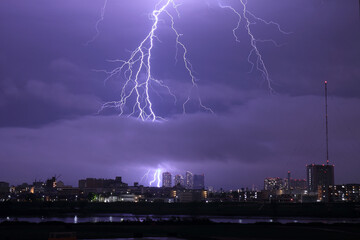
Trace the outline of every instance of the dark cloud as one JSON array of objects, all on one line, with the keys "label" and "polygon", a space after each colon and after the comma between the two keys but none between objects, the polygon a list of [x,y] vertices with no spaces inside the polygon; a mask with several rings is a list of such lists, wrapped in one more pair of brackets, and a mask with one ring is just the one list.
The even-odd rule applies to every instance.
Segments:
[{"label": "dark cloud", "polygon": [[[214,186],[236,187],[240,184],[249,186],[253,184],[260,185],[263,178],[267,176],[285,176],[286,171],[290,170],[298,177],[304,177],[305,163],[325,163],[325,152],[323,118],[321,114],[323,98],[314,96],[306,97],[263,97],[253,100],[222,115],[194,114],[175,116],[163,122],[144,122],[130,118],[108,117],[88,117],[75,120],[64,121],[37,129],[14,128],[1,130],[0,158],[10,163],[12,171],[5,171],[2,176],[13,179],[14,174],[28,180],[34,172],[41,176],[48,176],[59,172],[74,184],[76,179],[90,175],[113,177],[113,174],[121,175],[130,182],[139,180],[147,168],[167,167],[183,173],[187,170],[205,172],[207,177],[207,183]],[[331,161],[336,164],[339,172],[347,171],[348,174],[339,176],[337,181],[358,181],[356,171],[358,164],[352,159],[358,152],[356,145],[359,132],[356,121],[360,116],[360,111],[351,113],[331,107],[332,120],[330,125],[331,133]],[[332,99],[332,103],[337,102],[340,106],[357,107],[359,100]],[[229,182],[221,178],[228,171],[233,173],[235,165],[238,176]],[[26,170],[18,167],[26,165]],[[254,169],[250,175],[248,169]],[[351,164],[351,168],[346,167]]]}]

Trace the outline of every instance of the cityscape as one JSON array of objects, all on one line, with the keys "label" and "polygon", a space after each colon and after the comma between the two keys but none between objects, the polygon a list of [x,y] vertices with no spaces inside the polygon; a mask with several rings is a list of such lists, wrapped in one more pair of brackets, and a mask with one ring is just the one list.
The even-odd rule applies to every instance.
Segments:
[{"label": "cityscape", "polygon": [[216,190],[213,187],[205,185],[205,174],[194,174],[188,171],[184,175],[178,174],[174,176],[169,172],[163,172],[161,175],[161,186],[147,186],[140,185],[137,181],[132,184],[124,183],[120,175],[114,179],[92,178],[80,179],[77,186],[72,186],[66,185],[56,176],[50,178],[45,181],[36,181],[31,184],[24,183],[20,185],[14,186],[6,182],[0,182],[0,201],[28,202],[39,201],[51,202],[62,201],[77,201],[100,202],[108,203],[113,202],[161,202],[165,203],[200,202],[267,202],[290,203],[331,202],[360,202],[360,183],[335,184],[334,177],[334,165],[323,164],[321,165],[310,164],[306,166],[307,179],[293,179],[289,170],[286,177],[268,177],[264,179],[264,184],[263,189],[247,188],[241,188],[227,191],[222,189]]}]

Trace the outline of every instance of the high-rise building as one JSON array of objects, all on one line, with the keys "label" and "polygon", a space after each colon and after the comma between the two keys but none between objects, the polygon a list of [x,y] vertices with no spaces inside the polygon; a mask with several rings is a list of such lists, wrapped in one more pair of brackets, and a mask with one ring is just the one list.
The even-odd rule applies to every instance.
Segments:
[{"label": "high-rise building", "polygon": [[172,185],[172,178],[171,173],[167,172],[164,172],[162,175],[162,186],[165,187],[171,187]]},{"label": "high-rise building", "polygon": [[308,192],[313,193],[318,193],[318,200],[327,201],[329,200],[329,192],[328,192],[330,187],[334,186],[334,165],[328,165],[326,164],[320,165],[310,164],[312,165],[307,165],[307,188]]},{"label": "high-rise building", "polygon": [[193,187],[193,174],[191,172],[187,171],[186,173],[185,184],[185,188],[190,189],[194,188]]},{"label": "high-rise building", "polygon": [[284,190],[284,182],[282,178],[277,177],[275,178],[265,178],[264,183],[264,190],[272,191],[277,190]]},{"label": "high-rise building", "polygon": [[175,186],[181,185],[179,186],[184,186],[184,179],[182,175],[178,174],[176,175],[175,176],[174,180]]},{"label": "high-rise building", "polygon": [[204,174],[198,175],[199,174],[194,174],[193,177],[193,189],[204,189],[205,185],[204,187]]}]

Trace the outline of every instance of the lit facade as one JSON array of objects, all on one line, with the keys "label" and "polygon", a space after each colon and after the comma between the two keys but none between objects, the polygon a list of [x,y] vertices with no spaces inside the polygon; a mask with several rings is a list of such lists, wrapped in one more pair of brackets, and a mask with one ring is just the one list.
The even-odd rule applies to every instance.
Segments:
[{"label": "lit facade", "polygon": [[177,176],[176,174],[174,180],[175,186],[181,185],[179,186],[184,186],[184,179],[182,175],[178,174]]},{"label": "lit facade", "polygon": [[194,188],[193,187],[193,174],[191,172],[187,171],[186,173],[185,184],[185,188],[190,189]]},{"label": "lit facade", "polygon": [[360,184],[345,184],[341,185],[337,185],[330,187],[330,189],[331,195],[333,200],[337,202],[359,202],[360,200]]},{"label": "lit facade", "polygon": [[285,187],[284,182],[282,178],[277,177],[275,178],[265,178],[264,183],[264,190],[271,191],[280,190],[284,190]]},{"label": "lit facade", "polygon": [[172,178],[171,173],[167,172],[164,172],[162,175],[162,186],[165,187],[171,187],[172,185]]},{"label": "lit facade", "polygon": [[310,164],[312,165],[307,165],[307,189],[309,193],[318,193],[318,200],[321,201],[329,201],[330,194],[329,193],[329,188],[333,187],[334,185],[334,166],[332,165],[320,165]]}]

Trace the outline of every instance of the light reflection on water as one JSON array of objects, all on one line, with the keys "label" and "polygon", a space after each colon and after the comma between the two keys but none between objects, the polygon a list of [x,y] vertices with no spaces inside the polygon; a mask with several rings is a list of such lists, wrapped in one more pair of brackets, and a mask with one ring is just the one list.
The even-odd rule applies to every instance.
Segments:
[{"label": "light reflection on water", "polygon": [[18,221],[23,221],[35,223],[57,221],[67,223],[81,223],[90,222],[94,223],[101,222],[112,222],[135,221],[143,222],[148,220],[157,221],[178,221],[198,219],[206,219],[218,223],[229,223],[248,224],[262,222],[296,223],[311,223],[313,222],[329,224],[336,223],[360,223],[360,218],[303,218],[299,217],[289,218],[254,217],[234,216],[236,217],[222,216],[201,216],[179,215],[145,215],[123,214],[96,214],[89,216],[85,216],[70,214],[56,217],[15,217],[9,216],[0,218],[0,222],[9,221],[13,222]]},{"label": "light reflection on water", "polygon": [[85,240],[135,240],[139,239],[152,240],[186,240],[181,238],[165,237],[155,237],[157,238],[151,237],[146,237],[144,238],[124,238],[108,239],[82,239]]}]

